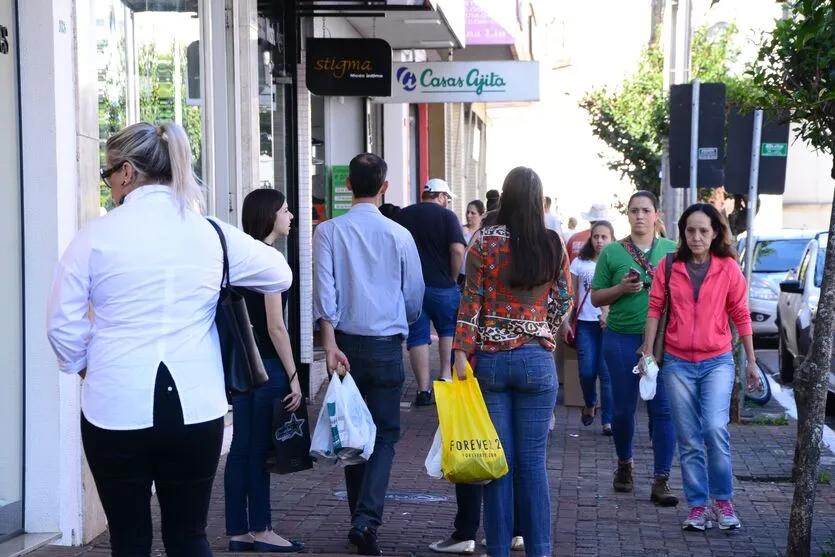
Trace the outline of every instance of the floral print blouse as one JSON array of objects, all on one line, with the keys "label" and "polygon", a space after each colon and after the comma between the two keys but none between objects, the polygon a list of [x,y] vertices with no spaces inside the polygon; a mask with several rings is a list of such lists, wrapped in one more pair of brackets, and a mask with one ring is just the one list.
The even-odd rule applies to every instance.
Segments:
[{"label": "floral print blouse", "polygon": [[507,284],[511,262],[510,239],[509,233],[504,225],[485,227],[474,241],[467,255],[466,278],[462,299],[459,309],[454,348],[470,354],[475,350],[490,352],[509,351],[535,340],[550,351],[555,350],[558,330],[563,320],[571,311],[574,297],[570,279],[569,262],[564,245],[561,239],[562,257],[559,274],[553,281],[529,290],[513,289]]}]

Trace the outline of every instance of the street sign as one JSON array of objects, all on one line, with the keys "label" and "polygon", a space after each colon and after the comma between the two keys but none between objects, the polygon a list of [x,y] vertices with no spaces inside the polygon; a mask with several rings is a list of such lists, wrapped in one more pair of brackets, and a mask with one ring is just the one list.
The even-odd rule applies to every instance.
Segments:
[{"label": "street sign", "polygon": [[705,148],[699,148],[698,155],[698,160],[718,160],[718,156],[719,150],[717,147],[709,147]]},{"label": "street sign", "polygon": [[[781,115],[770,114],[766,112],[763,117],[758,178],[758,194],[782,194],[785,189],[786,171],[789,135],[789,125],[784,123]],[[749,190],[754,120],[753,111],[749,111],[742,116],[736,107],[732,107],[729,114],[728,149],[725,177],[725,189],[727,193],[742,195],[747,195]]]},{"label": "street sign", "polygon": [[[700,83],[698,130],[698,165],[697,182],[699,188],[714,188],[724,184],[725,111],[726,107],[726,86],[721,83]],[[692,84],[672,85],[670,93],[670,183],[673,188],[688,188],[690,184],[690,173],[692,93]]]},{"label": "street sign", "polygon": [[787,157],[788,153],[788,143],[761,143],[761,156],[766,157]]}]

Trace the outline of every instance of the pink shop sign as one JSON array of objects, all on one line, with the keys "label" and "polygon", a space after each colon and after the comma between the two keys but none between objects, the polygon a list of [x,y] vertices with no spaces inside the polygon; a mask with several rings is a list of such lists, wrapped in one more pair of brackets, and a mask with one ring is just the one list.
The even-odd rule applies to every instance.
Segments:
[{"label": "pink shop sign", "polygon": [[466,0],[466,45],[511,45],[515,43],[515,39],[507,30],[488,14],[476,0]]}]

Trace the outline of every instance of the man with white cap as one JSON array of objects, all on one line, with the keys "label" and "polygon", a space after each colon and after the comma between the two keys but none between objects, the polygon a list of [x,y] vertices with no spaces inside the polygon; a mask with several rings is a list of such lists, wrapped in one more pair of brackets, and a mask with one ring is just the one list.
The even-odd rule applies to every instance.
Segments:
[{"label": "man with white cap", "polygon": [[425,286],[423,312],[419,320],[411,325],[407,342],[411,364],[418,384],[418,391],[415,404],[420,407],[432,404],[429,357],[430,335],[430,320],[434,326],[438,335],[442,378],[451,378],[451,365],[452,343],[455,332],[460,295],[456,281],[465,254],[466,244],[460,222],[456,215],[446,208],[450,200],[455,198],[446,181],[436,178],[428,181],[421,196],[423,202],[401,209],[394,219],[412,234],[420,256]]},{"label": "man with white cap", "polygon": [[608,206],[602,203],[594,203],[591,207],[589,212],[585,212],[581,213],[582,218],[590,223],[589,228],[573,235],[567,241],[567,249],[571,262],[577,257],[590,236],[591,230],[597,221],[609,220],[609,210]]}]

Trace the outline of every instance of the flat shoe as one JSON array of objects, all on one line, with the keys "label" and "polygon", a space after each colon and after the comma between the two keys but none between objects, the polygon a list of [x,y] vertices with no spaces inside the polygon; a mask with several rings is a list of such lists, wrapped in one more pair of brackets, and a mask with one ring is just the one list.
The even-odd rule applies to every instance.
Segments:
[{"label": "flat shoe", "polygon": [[296,553],[304,549],[304,544],[290,540],[291,546],[282,546],[258,541],[254,542],[254,551],[262,553]]},{"label": "flat shoe", "polygon": [[228,548],[230,553],[245,552],[251,552],[255,551],[255,542],[238,541],[230,540]]}]

